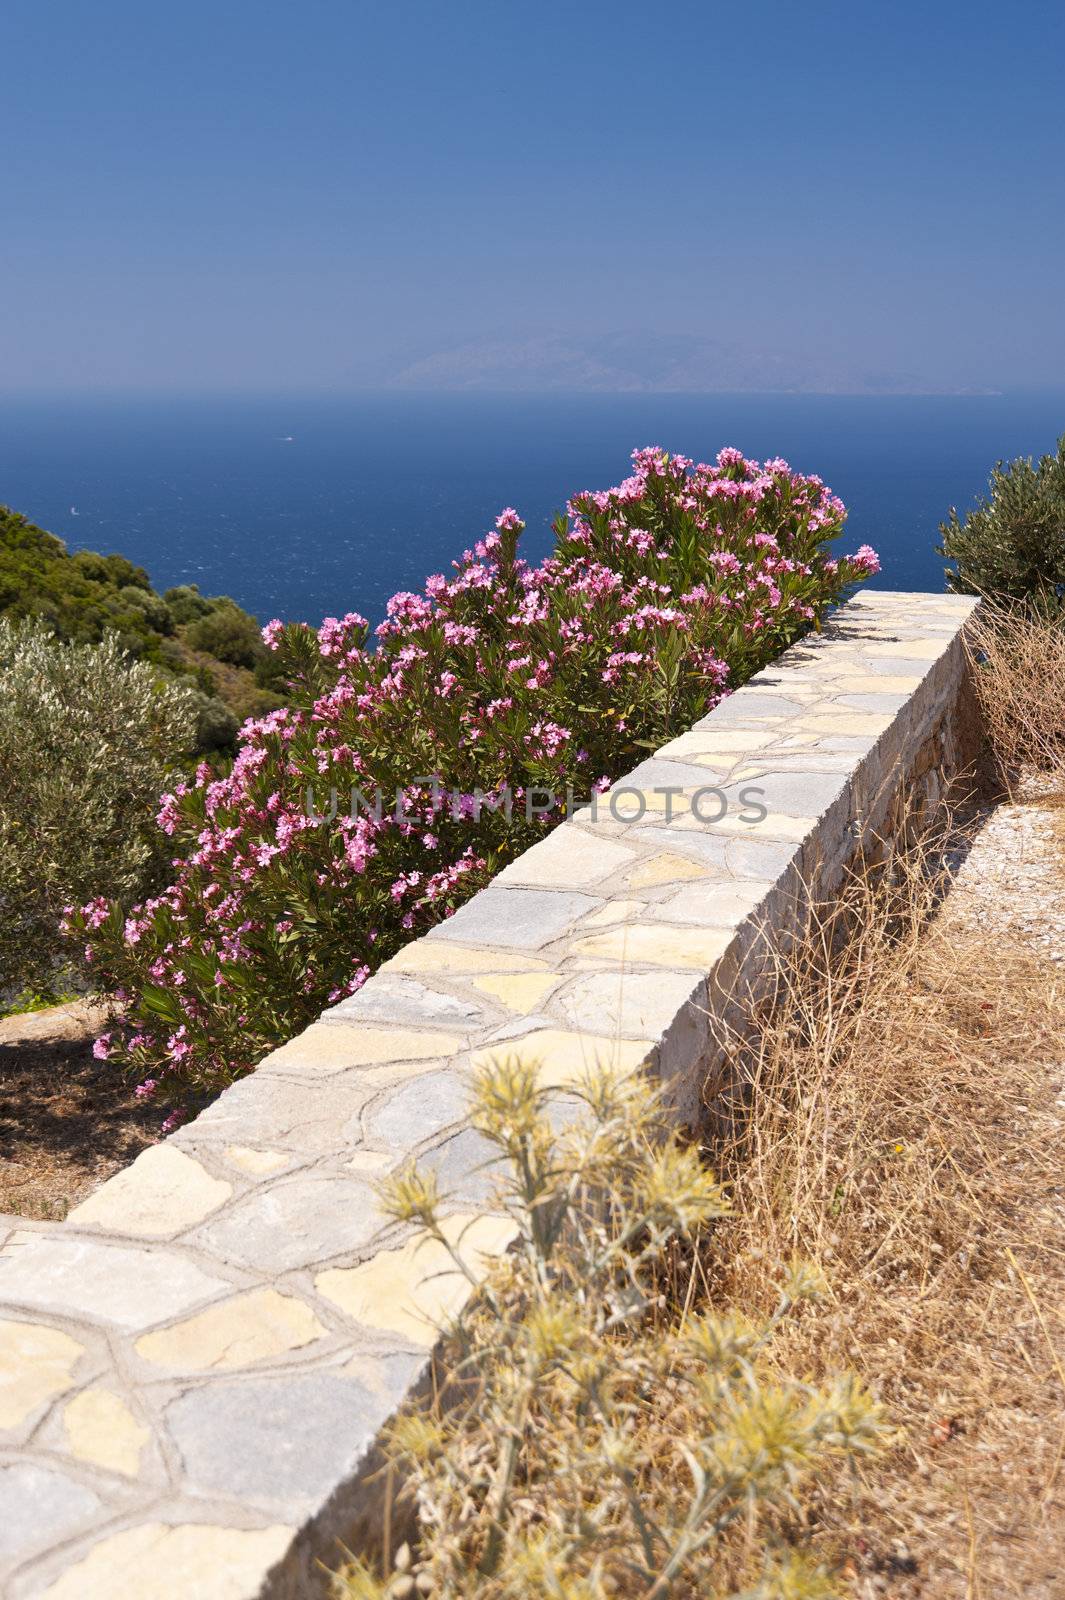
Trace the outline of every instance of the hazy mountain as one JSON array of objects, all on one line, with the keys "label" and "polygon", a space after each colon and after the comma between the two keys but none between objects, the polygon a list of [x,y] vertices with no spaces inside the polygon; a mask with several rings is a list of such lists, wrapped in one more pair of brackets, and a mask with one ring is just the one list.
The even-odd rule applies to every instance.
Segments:
[{"label": "hazy mountain", "polygon": [[430,354],[405,367],[391,379],[391,386],[414,389],[628,392],[769,392],[873,394],[945,392],[913,373],[875,373],[836,367],[822,360],[702,337],[618,333],[581,339],[549,334],[519,340],[485,339]]}]

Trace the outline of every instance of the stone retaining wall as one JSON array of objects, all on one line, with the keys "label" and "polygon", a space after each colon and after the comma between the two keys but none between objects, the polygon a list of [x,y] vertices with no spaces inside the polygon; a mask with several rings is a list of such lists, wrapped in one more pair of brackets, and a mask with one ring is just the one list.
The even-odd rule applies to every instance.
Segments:
[{"label": "stone retaining wall", "polygon": [[[543,1081],[563,1086],[596,1058],[643,1066],[661,1076],[679,1116],[698,1119],[712,1062],[709,1015],[719,996],[752,970],[763,928],[783,926],[802,882],[828,895],[863,841],[897,828],[901,802],[927,797],[977,754],[960,630],[974,603],[960,598],[866,592],[617,786],[633,792],[579,814],[515,862],[453,918],[403,950],[353,996],[277,1051],[173,1138],[145,1152],[56,1225],[0,1217],[0,1568],[9,1600],[253,1600],[290,1600],[323,1592],[315,1558],[330,1560],[370,1503],[363,1472],[381,1425],[424,1376],[440,1316],[462,1303],[464,1284],[376,1209],[373,1181],[414,1155],[436,1168],[458,1231],[489,1260],[506,1245],[506,1225],[486,1212],[477,1136],[464,1124],[470,1067],[503,1051],[540,1063]],[[766,816],[752,823],[747,788],[759,789]],[[691,797],[714,786],[731,799],[725,816],[711,796]]]}]

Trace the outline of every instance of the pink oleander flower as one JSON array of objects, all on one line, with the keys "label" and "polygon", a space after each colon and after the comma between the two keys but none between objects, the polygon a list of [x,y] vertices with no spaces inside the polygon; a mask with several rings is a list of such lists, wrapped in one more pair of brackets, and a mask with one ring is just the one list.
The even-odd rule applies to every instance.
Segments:
[{"label": "pink oleander flower", "polygon": [[854,565],[861,569],[867,576],[876,576],[881,570],[881,564],[878,554],[867,544],[863,544],[858,549],[852,559]]},{"label": "pink oleander flower", "polygon": [[159,829],[172,839],[173,882],[154,899],[120,913],[101,900],[65,914],[73,940],[84,946],[95,986],[130,995],[107,1058],[135,1070],[139,1082],[206,1089],[253,1067],[269,1049],[357,987],[408,940],[448,916],[498,868],[556,821],[561,810],[526,822],[525,807],[536,791],[587,798],[590,774],[602,790],[758,670],[860,577],[876,571],[867,546],[850,558],[828,559],[829,541],[841,531],[845,510],[822,482],[775,459],[759,464],[730,449],[703,464],[652,446],[633,452],[630,474],[617,486],[572,495],[550,556],[532,565],[518,554],[522,520],[510,506],[448,571],[392,598],[368,648],[366,621],[355,612],[324,619],[318,629],[271,621],[263,634],[290,679],[286,708],[245,722],[230,772],[220,776],[207,762],[158,801]]},{"label": "pink oleander flower", "polygon": [[95,1059],[103,1061],[109,1059],[111,1054],[111,1033],[105,1033],[96,1039],[92,1048],[92,1054]]}]

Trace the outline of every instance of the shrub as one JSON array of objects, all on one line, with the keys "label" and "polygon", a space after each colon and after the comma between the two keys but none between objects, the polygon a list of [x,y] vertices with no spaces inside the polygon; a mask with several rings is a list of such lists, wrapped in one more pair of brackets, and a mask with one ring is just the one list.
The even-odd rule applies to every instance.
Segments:
[{"label": "shrub", "polygon": [[190,691],[195,711],[195,748],[197,752],[223,752],[231,750],[238,733],[240,724],[236,715],[217,695],[205,692],[199,684]]},{"label": "shrub", "polygon": [[421,1540],[415,1555],[403,1546],[393,1575],[381,1582],[367,1563],[354,1560],[334,1581],[336,1600],[386,1600],[425,1592],[444,1600],[526,1600],[545,1594],[582,1600],[722,1594],[724,1546],[735,1529],[762,1569],[747,1599],[811,1600],[838,1592],[828,1573],[787,1546],[783,1525],[802,1487],[875,1449],[886,1430],[878,1408],[857,1380],[844,1376],[817,1386],[800,1383],[769,1364],[773,1336],[796,1302],[817,1297],[820,1281],[795,1262],[770,1315],[757,1321],[706,1304],[696,1268],[685,1274],[680,1248],[730,1208],[696,1150],[667,1135],[657,1100],[641,1077],[592,1073],[577,1091],[585,1112],[558,1131],[560,1105],[537,1087],[535,1068],[504,1061],[479,1074],[470,1121],[485,1139],[488,1170],[500,1174],[492,1207],[512,1220],[515,1247],[480,1286],[476,1254],[447,1213],[432,1176],[406,1171],[383,1190],[387,1212],[424,1230],[426,1274],[460,1271],[480,1292],[459,1315],[444,1347],[442,1398],[402,1413],[387,1434],[386,1452],[418,1508]]},{"label": "shrub", "polygon": [[223,601],[214,604],[212,611],[189,624],[186,639],[191,648],[206,653],[233,665],[252,669],[263,652],[260,631],[253,618],[231,603]]},{"label": "shrub", "polygon": [[943,541],[940,552],[956,563],[956,570],[947,570],[948,587],[957,592],[981,594],[996,599],[1030,600],[1060,611],[1065,590],[1065,434],[1054,455],[1043,456],[1036,467],[1030,458],[1014,460],[1007,468],[999,462],[989,479],[990,497],[981,501],[962,523],[953,508],[949,520],[941,526]]},{"label": "shrub", "polygon": [[209,614],[212,608],[210,601],[201,595],[196,584],[176,586],[166,590],[163,596],[177,624],[187,624]]},{"label": "shrub", "polygon": [[[538,788],[582,796],[630,768],[643,752],[692,722],[809,626],[849,585],[877,569],[872,551],[834,561],[823,548],[841,530],[845,510],[817,478],[803,478],[777,460],[760,466],[727,449],[708,467],[653,449],[636,452],[634,474],[614,490],[578,495],[556,525],[555,553],[536,568],[518,558],[519,517],[510,509],[456,567],[455,577],[431,576],[423,594],[397,593],[370,652],[362,617],[328,618],[319,630],[271,622],[263,635],[284,656],[292,705],[246,725],[232,774],[218,781],[207,769],[163,799],[159,820],[183,861],[174,885],[128,920],[98,897],[73,921],[76,938],[92,948],[94,974],[131,995],[128,1031],[115,1033],[114,1052],[159,1089],[215,1088],[347,993],[411,936],[433,924],[556,821],[564,805],[528,819],[523,810]],[[308,786],[343,793],[336,827],[308,816]],[[378,816],[347,805],[350,786],[385,800]],[[479,794],[498,803],[509,789],[515,813],[482,807]],[[405,812],[393,809],[396,789],[405,791]],[[438,775],[442,793],[417,777]]]},{"label": "shrub", "polygon": [[132,607],[143,615],[149,627],[164,636],[172,634],[174,630],[174,620],[168,606],[161,598],[152,591],[132,584],[121,586],[119,593],[120,599],[128,607]]},{"label": "shrub", "polygon": [[0,621],[0,990],[54,990],[65,953],[58,926],[65,906],[101,892],[125,905],[158,885],[165,855],[153,823],[156,796],[193,740],[191,698],[182,688],[157,684],[153,670],[124,658],[113,636],[98,646],[61,645],[38,623]]},{"label": "shrub", "polygon": [[[0,505],[0,616],[39,618],[62,640],[83,644],[98,643],[108,633],[117,634],[124,651],[177,677],[195,677],[206,694],[221,696],[240,722],[249,704],[274,706],[278,701],[254,683],[248,670],[266,659],[256,620],[226,597],[204,598],[194,585],[178,586],[162,597],[155,592],[145,571],[120,555],[81,551],[69,555],[62,541]],[[224,613],[214,633],[228,667],[215,687],[198,680],[206,664],[193,659],[182,635],[189,623]],[[210,635],[195,647],[210,654]],[[201,749],[210,750],[220,747],[209,740]],[[215,733],[223,725],[215,714]]]}]

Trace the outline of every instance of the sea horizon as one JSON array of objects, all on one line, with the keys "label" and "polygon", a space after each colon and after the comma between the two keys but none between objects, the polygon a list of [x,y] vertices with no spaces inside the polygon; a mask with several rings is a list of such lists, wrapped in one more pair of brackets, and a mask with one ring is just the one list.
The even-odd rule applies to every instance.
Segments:
[{"label": "sea horizon", "polygon": [[391,388],[340,393],[0,396],[0,500],[66,541],[68,547],[120,552],[146,568],[157,588],[195,581],[205,593],[227,593],[264,621],[273,616],[317,622],[324,615],[359,609],[376,622],[393,591],[419,588],[430,573],[445,570],[492,522],[503,505],[514,505],[527,521],[523,552],[536,561],[550,549],[552,519],[578,490],[608,487],[626,475],[630,450],[652,443],[705,460],[728,444],[756,457],[783,456],[801,471],[817,473],[842,497],[850,512],[840,549],[871,543],[883,559],[879,588],[943,589],[943,560],[934,549],[952,504],[962,513],[983,493],[996,460],[1051,452],[1065,427],[1065,391],[888,395],[734,392],[427,390]]}]

